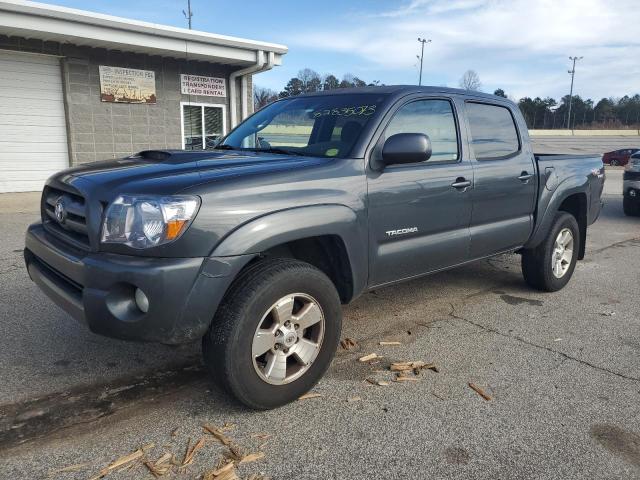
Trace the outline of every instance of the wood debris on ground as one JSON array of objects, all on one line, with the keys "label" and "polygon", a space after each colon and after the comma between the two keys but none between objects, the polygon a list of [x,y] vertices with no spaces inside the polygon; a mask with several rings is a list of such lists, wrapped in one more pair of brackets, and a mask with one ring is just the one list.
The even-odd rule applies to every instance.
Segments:
[{"label": "wood debris on ground", "polygon": [[111,472],[122,467],[126,466],[131,463],[141,459],[144,455],[143,449],[139,449],[129,454],[119,458],[104,468],[95,476],[90,479],[95,480],[100,479],[107,475]]},{"label": "wood debris on ground", "polygon": [[318,393],[311,392],[304,394],[297,399],[299,400],[304,400],[322,397],[322,394]]},{"label": "wood debris on ground", "polygon": [[438,373],[439,371],[436,365],[432,363],[427,363],[423,361],[410,361],[406,362],[395,362],[390,365],[390,370],[400,372],[413,371],[417,375],[420,371],[424,369],[428,369]]},{"label": "wood debris on ground", "polygon": [[182,466],[187,466],[192,462],[195,455],[199,450],[205,446],[206,441],[205,437],[201,437],[194,445],[190,445],[190,439],[186,450],[185,455],[182,462]]},{"label": "wood debris on ground", "polygon": [[212,435],[221,443],[226,446],[232,445],[231,439],[226,436],[221,429],[215,427],[208,424],[203,425],[204,430]]},{"label": "wood debris on ground", "polygon": [[273,436],[271,434],[262,432],[263,433],[254,433],[250,435],[250,438],[254,438],[260,440],[258,441],[263,441],[267,440]]},{"label": "wood debris on ground", "polygon": [[381,346],[401,346],[402,344],[401,342],[397,341],[380,341],[379,344]]},{"label": "wood debris on ground", "polygon": [[256,453],[251,453],[244,456],[240,459],[238,463],[239,465],[241,464],[250,463],[263,459],[266,455],[262,452],[254,452]]},{"label": "wood debris on ground", "polygon": [[49,471],[48,476],[52,476],[60,473],[75,472],[79,470],[81,470],[91,465],[88,462],[87,463],[83,463],[70,465],[62,468]]},{"label": "wood debris on ground", "polygon": [[219,430],[226,432],[235,429],[236,425],[234,423],[226,422],[223,425]]},{"label": "wood debris on ground", "polygon": [[373,361],[371,360],[375,360],[382,357],[378,356],[376,353],[372,353],[367,355],[366,355],[359,358],[358,360],[363,363]]},{"label": "wood debris on ground", "polygon": [[173,454],[167,452],[159,458],[154,462],[147,460],[144,463],[152,475],[157,478],[166,474],[171,470],[174,465],[174,461]]},{"label": "wood debris on ground", "polygon": [[397,382],[416,382],[420,380],[416,377],[411,377],[404,375],[398,375],[394,380]]},{"label": "wood debris on ground", "polygon": [[357,347],[358,345],[356,341],[350,338],[346,338],[340,341],[340,343],[341,347],[346,350],[349,350]]},{"label": "wood debris on ground", "polygon": [[347,402],[350,403],[352,403],[357,402],[362,400],[362,398],[358,396],[354,396],[356,397],[351,397],[347,398]]},{"label": "wood debris on ground", "polygon": [[378,386],[386,386],[390,385],[390,382],[382,380],[378,380],[366,378],[368,379],[365,380],[371,384]]},{"label": "wood debris on ground", "polygon": [[473,383],[468,383],[468,386],[472,389],[486,401],[490,401],[492,398],[479,387]]},{"label": "wood debris on ground", "polygon": [[237,475],[234,462],[228,462],[220,466],[220,465],[213,470],[204,473],[203,480],[240,480]]}]

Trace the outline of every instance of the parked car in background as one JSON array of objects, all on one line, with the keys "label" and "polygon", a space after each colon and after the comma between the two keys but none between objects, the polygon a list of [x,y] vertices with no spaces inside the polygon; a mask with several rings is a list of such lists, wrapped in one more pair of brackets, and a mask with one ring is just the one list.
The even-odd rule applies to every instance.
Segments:
[{"label": "parked car in background", "polygon": [[640,148],[627,148],[608,152],[603,155],[603,163],[607,165],[616,166],[624,166],[628,163],[630,156],[638,152],[640,152]]},{"label": "parked car in background", "polygon": [[640,216],[640,151],[631,155],[631,156],[625,168],[623,179],[623,207],[625,215],[634,216]]}]

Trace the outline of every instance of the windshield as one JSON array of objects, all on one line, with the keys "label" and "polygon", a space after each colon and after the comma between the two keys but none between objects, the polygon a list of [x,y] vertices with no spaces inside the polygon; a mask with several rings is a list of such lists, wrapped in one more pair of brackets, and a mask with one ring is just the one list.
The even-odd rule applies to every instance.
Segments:
[{"label": "windshield", "polygon": [[387,96],[383,94],[340,94],[314,97],[297,97],[276,102],[260,110],[230,133],[216,148],[239,149],[299,155],[344,158],[348,156],[360,137],[365,126],[381,110],[380,106]]}]

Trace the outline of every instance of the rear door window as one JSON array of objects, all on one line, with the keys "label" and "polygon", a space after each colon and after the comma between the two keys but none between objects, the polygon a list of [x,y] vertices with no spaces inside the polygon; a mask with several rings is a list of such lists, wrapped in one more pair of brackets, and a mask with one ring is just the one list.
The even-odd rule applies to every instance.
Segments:
[{"label": "rear door window", "polygon": [[466,108],[470,131],[471,139],[470,143],[477,160],[505,159],[515,154],[521,149],[517,131],[513,117],[509,109],[501,106],[471,102],[467,102]]}]

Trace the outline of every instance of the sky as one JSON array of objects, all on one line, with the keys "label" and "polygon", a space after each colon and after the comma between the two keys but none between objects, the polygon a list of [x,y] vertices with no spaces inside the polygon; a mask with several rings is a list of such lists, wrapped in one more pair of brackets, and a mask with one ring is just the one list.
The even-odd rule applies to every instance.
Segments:
[{"label": "sky", "polygon": [[[418,84],[420,46],[418,36],[432,41],[425,46],[422,84],[456,87],[465,71],[471,69],[477,71],[485,93],[501,88],[512,98],[552,96],[557,99],[569,93],[571,56],[583,56],[576,66],[574,93],[586,98],[618,97],[640,93],[640,0],[325,0],[319,1],[297,0],[192,0],[193,29],[283,44],[290,47],[282,66],[254,77],[257,85],[279,91],[299,70],[308,67],[323,75],[331,73],[339,77],[349,73],[369,82],[377,80],[385,84]],[[187,26],[181,10],[186,9],[187,0],[53,0],[49,3],[179,27]]]}]

